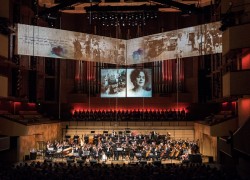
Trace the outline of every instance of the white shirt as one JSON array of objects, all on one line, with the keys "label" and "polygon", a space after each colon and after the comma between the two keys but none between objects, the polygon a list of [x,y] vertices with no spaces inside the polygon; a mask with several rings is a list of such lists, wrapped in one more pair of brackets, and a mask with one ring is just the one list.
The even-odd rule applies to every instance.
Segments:
[{"label": "white shirt", "polygon": [[131,89],[132,90],[128,90],[127,93],[127,97],[152,97],[152,91],[147,91],[143,89],[139,90],[140,91],[135,91]]}]

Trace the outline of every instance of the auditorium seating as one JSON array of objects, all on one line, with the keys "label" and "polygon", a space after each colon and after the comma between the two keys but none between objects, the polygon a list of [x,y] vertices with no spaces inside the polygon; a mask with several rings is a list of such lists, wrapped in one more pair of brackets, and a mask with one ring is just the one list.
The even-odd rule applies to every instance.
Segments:
[{"label": "auditorium seating", "polygon": [[116,179],[120,180],[127,179],[240,179],[237,173],[229,173],[221,170],[217,167],[212,167],[209,165],[199,164],[195,165],[189,164],[185,165],[181,164],[165,164],[167,165],[159,164],[127,164],[129,165],[123,164],[122,165],[116,164],[112,164],[110,165],[94,163],[87,164],[57,163],[47,161],[43,162],[20,163],[12,167],[7,167],[0,164],[0,169],[1,179],[73,179]]}]

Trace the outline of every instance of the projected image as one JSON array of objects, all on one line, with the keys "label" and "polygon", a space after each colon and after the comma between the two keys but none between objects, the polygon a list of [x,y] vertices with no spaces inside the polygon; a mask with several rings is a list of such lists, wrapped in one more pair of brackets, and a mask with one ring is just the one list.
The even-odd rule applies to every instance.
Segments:
[{"label": "projected image", "polygon": [[101,97],[126,97],[126,69],[101,69]]},{"label": "projected image", "polygon": [[180,29],[142,37],[128,40],[119,39],[101,36],[69,31],[50,28],[27,25],[22,24],[18,24],[17,47],[17,54],[22,55],[28,55],[46,57],[69,59],[90,61],[93,62],[99,62],[122,65],[139,64],[141,63],[152,62],[169,59],[181,58],[220,53],[222,52],[222,33],[219,29],[221,22],[214,22],[212,23],[206,24]]},{"label": "projected image", "polygon": [[127,69],[127,97],[152,97],[152,92],[151,69]]},{"label": "projected image", "polygon": [[219,21],[214,23],[212,23],[196,26],[175,30],[147,36],[142,37],[134,39],[127,40],[127,64],[136,64],[148,62],[151,62],[168,59],[182,58],[202,55],[213,54],[222,52],[222,34],[219,30],[220,25]]}]

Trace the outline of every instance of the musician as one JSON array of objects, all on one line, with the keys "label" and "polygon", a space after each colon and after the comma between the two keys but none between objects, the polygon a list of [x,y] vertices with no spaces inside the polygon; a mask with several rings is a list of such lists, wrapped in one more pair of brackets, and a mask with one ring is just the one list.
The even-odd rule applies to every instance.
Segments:
[{"label": "musician", "polygon": [[132,148],[130,148],[129,154],[130,160],[134,160],[135,152],[135,148],[133,144]]},{"label": "musician", "polygon": [[98,150],[94,145],[91,151],[90,150],[91,154],[91,158],[97,160],[98,160],[99,154],[98,155]]},{"label": "musician", "polygon": [[89,143],[89,135],[88,137],[85,133],[84,138],[84,143],[87,144]]},{"label": "musician", "polygon": [[46,146],[47,148],[47,150],[54,149],[54,148],[53,144],[49,141],[48,141]]},{"label": "musician", "polygon": [[[83,160],[89,159],[90,157],[90,150],[88,145],[86,145],[81,148],[82,150],[82,155],[79,156],[81,156]],[[79,155],[81,152],[80,150]]]},{"label": "musician", "polygon": [[188,153],[189,155],[188,150],[186,147],[184,150],[183,148],[183,154],[181,156],[181,160],[184,161],[188,160]]},{"label": "musician", "polygon": [[122,146],[123,151],[121,152],[122,158],[122,159],[126,159],[124,158],[128,155],[127,148],[127,147],[125,143],[123,143]]},{"label": "musician", "polygon": [[119,151],[118,153],[117,148],[114,152],[114,160],[119,160]]},{"label": "musician", "polygon": [[102,151],[101,156],[101,158],[102,162],[106,162],[107,158],[107,157],[104,151]]},{"label": "musician", "polygon": [[106,147],[104,150],[105,154],[106,152],[107,158],[108,159],[110,159],[111,158],[113,154],[112,151],[112,147],[107,143],[105,147]]},{"label": "musician", "polygon": [[[136,156],[139,159],[143,158],[148,159],[152,158],[153,160],[157,160],[168,157],[173,158],[181,158],[182,160],[182,155],[186,155],[186,148],[190,151],[190,147],[192,147],[192,153],[197,152],[199,149],[197,142],[183,141],[175,141],[169,139],[170,135],[168,136],[157,135],[153,130],[149,135],[146,136],[143,134],[138,133],[130,136],[117,134],[117,136],[114,132],[114,136],[111,135],[103,137],[102,135],[95,135],[97,142],[93,144],[82,142],[78,144],[80,145],[74,143],[69,145],[66,140],[61,143],[56,140],[54,144],[48,141],[46,146],[48,151],[56,149],[59,150],[62,146],[62,153],[65,157],[69,150],[77,157],[79,156],[85,158],[92,158],[98,160],[104,160],[105,162],[104,153],[108,159],[120,160],[121,156],[124,160],[128,156],[130,160],[134,160]],[[86,152],[89,155],[85,155],[85,150],[89,153]],[[153,139],[150,140],[150,135],[155,137],[151,137]]]},{"label": "musician", "polygon": [[73,148],[73,156],[75,157],[79,157],[79,146],[77,145],[76,144]]},{"label": "musician", "polygon": [[161,145],[157,146],[156,147],[154,150],[154,154],[153,152],[154,155],[154,159],[155,157],[157,161],[158,160],[161,158]]},{"label": "musician", "polygon": [[82,157],[83,153],[83,150],[81,145],[78,150],[78,153],[79,157]]},{"label": "musician", "polygon": [[98,155],[97,158],[99,162],[102,158],[102,155],[105,154],[101,147],[98,147]]}]

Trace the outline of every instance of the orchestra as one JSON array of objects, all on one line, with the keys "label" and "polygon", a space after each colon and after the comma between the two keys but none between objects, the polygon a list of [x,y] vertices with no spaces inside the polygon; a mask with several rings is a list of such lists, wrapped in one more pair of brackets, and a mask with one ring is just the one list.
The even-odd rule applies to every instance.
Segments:
[{"label": "orchestra", "polygon": [[148,134],[138,134],[128,133],[130,134],[122,133],[118,133],[113,132],[109,134],[82,135],[82,137],[77,136],[78,138],[77,140],[68,138],[62,141],[53,141],[55,142],[48,141],[47,143],[45,157],[48,158],[55,158],[59,157],[64,158],[80,159],[84,161],[91,160],[95,160],[98,162],[105,162],[108,160],[127,160],[131,161],[142,160],[149,160],[156,161],[170,159],[176,159],[181,160],[186,159],[189,153],[199,153],[199,148],[197,142],[193,141],[183,140],[176,140],[171,138],[169,133],[166,135],[160,135],[153,131]]}]

